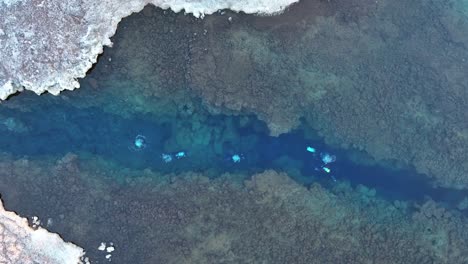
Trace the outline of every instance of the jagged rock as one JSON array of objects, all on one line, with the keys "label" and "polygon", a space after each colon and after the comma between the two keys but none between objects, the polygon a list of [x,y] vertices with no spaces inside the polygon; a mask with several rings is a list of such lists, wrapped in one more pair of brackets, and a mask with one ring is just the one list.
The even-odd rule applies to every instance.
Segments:
[{"label": "jagged rock", "polygon": [[110,39],[114,34],[121,19],[135,12],[141,11],[145,5],[150,4],[166,9],[170,8],[176,12],[183,10],[198,17],[228,8],[235,11],[243,11],[247,13],[272,14],[280,11],[298,0],[277,0],[273,1],[265,0],[250,1],[244,0],[138,0],[129,1],[121,0],[108,1],[76,0],[66,1],[0,0],[0,99],[4,100],[10,95],[25,89],[40,94],[47,91],[55,95],[64,90],[72,90],[79,87],[78,78],[82,78],[97,60],[98,54],[103,53],[103,45],[112,46]]},{"label": "jagged rock", "polygon": [[79,259],[84,255],[84,250],[73,244],[64,242],[57,234],[50,233],[46,230],[42,228],[34,229],[29,226],[27,220],[17,215],[13,212],[6,211],[3,207],[2,201],[0,199],[0,263],[16,263],[31,264],[35,263],[52,264],[71,264],[84,263]]}]

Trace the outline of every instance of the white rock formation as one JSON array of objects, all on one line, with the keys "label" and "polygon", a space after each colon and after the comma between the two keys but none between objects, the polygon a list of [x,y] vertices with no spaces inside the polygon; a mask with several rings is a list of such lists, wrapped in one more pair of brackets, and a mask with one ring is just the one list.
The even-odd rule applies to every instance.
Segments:
[{"label": "white rock formation", "polygon": [[222,9],[260,14],[274,14],[280,12],[293,3],[300,0],[66,0],[0,0],[0,100],[6,99],[9,95],[24,89],[31,90],[39,94],[47,91],[55,95],[64,90],[70,90],[80,87],[77,78],[82,78],[96,61],[98,54],[102,53],[104,45],[111,46],[110,36],[113,36],[121,19],[135,12],[141,11],[145,5],[150,4],[166,9],[170,8],[177,12],[183,9],[197,17],[202,17],[206,14],[210,14]]},{"label": "white rock formation", "polygon": [[39,227],[36,231],[29,226],[27,220],[19,216],[12,212],[6,212],[0,199],[0,263],[10,264],[14,264],[18,263],[25,264],[41,263],[42,264],[74,264],[83,263],[80,259],[84,254],[84,250],[72,244],[64,242],[57,234],[50,233],[46,230]]}]

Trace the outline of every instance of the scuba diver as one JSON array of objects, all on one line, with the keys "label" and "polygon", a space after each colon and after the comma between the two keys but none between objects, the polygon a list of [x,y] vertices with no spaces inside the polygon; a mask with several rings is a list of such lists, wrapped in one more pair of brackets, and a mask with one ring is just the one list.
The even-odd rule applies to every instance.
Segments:
[{"label": "scuba diver", "polygon": [[243,161],[244,157],[242,154],[235,154],[231,156],[231,161],[234,163],[240,163],[242,159]]},{"label": "scuba diver", "polygon": [[129,146],[129,149],[133,151],[140,151],[146,148],[147,147],[146,138],[146,137],[141,135],[137,135],[134,140],[133,143],[133,145]]},{"label": "scuba diver", "polygon": [[324,173],[328,175],[332,181],[337,182],[337,180],[331,173],[332,171],[330,165],[336,161],[336,156],[328,153],[326,152],[321,152],[319,153],[320,161],[317,157],[316,152],[317,154],[317,149],[313,147],[307,145],[306,150],[306,151],[313,154],[313,162],[316,163],[321,163],[319,164],[314,164],[314,170],[318,172]]},{"label": "scuba diver", "polygon": [[188,156],[187,155],[185,151],[180,151],[176,153],[175,154],[174,156],[178,159],[184,158]]},{"label": "scuba diver", "polygon": [[185,158],[187,157],[187,153],[184,151],[177,151],[179,152],[171,153],[162,153],[161,156],[162,160],[166,163],[172,162],[174,158],[179,159]]},{"label": "scuba diver", "polygon": [[334,155],[332,155],[328,153],[324,152],[325,153],[320,153],[320,155],[321,159],[325,166],[326,165],[330,163],[332,163],[336,161],[336,156]]},{"label": "scuba diver", "polygon": [[166,163],[170,163],[173,159],[172,155],[170,154],[162,153],[161,156],[162,160]]},{"label": "scuba diver", "polygon": [[229,153],[224,155],[224,161],[236,164],[237,163],[239,163],[246,158],[244,156],[242,153]]}]

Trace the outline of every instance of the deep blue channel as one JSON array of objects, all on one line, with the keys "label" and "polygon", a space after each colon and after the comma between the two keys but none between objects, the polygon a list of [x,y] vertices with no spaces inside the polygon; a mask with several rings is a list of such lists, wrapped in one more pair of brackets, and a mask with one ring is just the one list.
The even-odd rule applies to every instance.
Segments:
[{"label": "deep blue channel", "polygon": [[[176,132],[174,122],[190,122],[190,118],[180,119],[176,118],[157,123],[150,115],[139,115],[129,119],[105,112],[97,107],[79,108],[60,100],[45,100],[52,95],[40,96],[23,94],[18,97],[35,97],[42,102],[33,105],[33,111],[23,112],[0,104],[0,133],[0,151],[9,153],[17,157],[41,157],[45,155],[59,156],[70,152],[96,154],[112,160],[124,167],[139,169],[149,168],[165,173],[178,173],[186,171],[214,171],[219,174],[223,172],[233,172],[249,174],[269,169],[285,171],[302,184],[308,185],[316,181],[326,185],[332,185],[341,180],[348,180],[354,185],[361,184],[377,189],[378,194],[392,199],[423,200],[425,195],[440,201],[456,200],[461,194],[455,191],[432,188],[428,178],[409,170],[395,170],[380,166],[368,166],[357,164],[348,159],[347,151],[328,147],[322,140],[307,140],[300,129],[277,137],[270,137],[264,123],[250,116],[250,122],[241,126],[240,117],[217,115],[209,116],[209,122],[202,123],[211,130],[231,128],[230,134],[237,135],[228,139],[213,137],[207,146],[186,145],[179,149],[165,150],[165,144]],[[320,156],[321,152],[336,156],[336,162],[325,165]],[[144,136],[144,148],[135,148],[135,138],[138,134]],[[165,163],[162,158],[163,154],[172,155],[173,161]],[[186,156],[178,159],[174,156],[179,151],[183,151]],[[238,154],[242,159],[237,163],[231,158]],[[315,148],[315,153],[306,150],[307,146]],[[324,171],[324,166],[330,169],[330,174]]]}]

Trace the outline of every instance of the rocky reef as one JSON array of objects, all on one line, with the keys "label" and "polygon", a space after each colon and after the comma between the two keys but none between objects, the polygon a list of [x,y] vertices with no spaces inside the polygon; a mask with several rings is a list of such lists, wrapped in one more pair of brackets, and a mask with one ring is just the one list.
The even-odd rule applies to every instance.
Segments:
[{"label": "rocky reef", "polygon": [[82,259],[84,252],[82,249],[70,243],[66,243],[56,234],[50,233],[42,227],[34,229],[29,226],[27,220],[17,215],[13,212],[5,211],[2,201],[0,201],[0,263],[14,263],[31,264],[35,263],[54,264],[74,264],[83,263]]},{"label": "rocky reef", "polygon": [[[100,106],[104,111],[127,117],[148,114],[157,119],[181,116],[193,122],[182,122],[173,128],[177,132],[163,148],[173,152],[191,143],[203,150],[213,138],[230,138],[228,126],[216,130],[205,129],[203,124],[215,121],[206,113],[254,114],[267,123],[271,135],[281,135],[302,124],[304,129],[317,130],[331,145],[362,150],[377,160],[411,166],[435,180],[435,185],[461,189],[468,189],[468,108],[467,51],[468,9],[462,0],[432,1],[302,1],[277,17],[258,17],[224,11],[201,20],[196,18],[223,8],[250,13],[277,13],[295,1],[185,1],[181,0],[103,1],[77,0],[72,1],[0,0],[0,100],[23,89],[54,94],[79,87],[77,79],[85,76],[105,46],[109,46],[118,24],[122,25],[112,42],[116,44],[100,57],[100,62],[83,82],[87,90],[74,92],[83,100],[68,100],[65,94],[59,99],[78,107]],[[90,153],[38,159],[0,156],[0,193],[7,204],[25,216],[39,215],[41,219],[49,219],[46,229],[62,234],[64,239],[85,246],[92,260],[107,261],[97,247],[104,241],[112,241],[114,263],[468,263],[467,198],[462,199],[455,210],[428,199],[422,203],[382,200],[376,191],[363,186],[353,187],[342,181],[328,189],[317,183],[305,187],[293,181],[288,175],[270,170],[256,175],[220,174],[216,171],[165,175],[151,170],[132,170]],[[83,251],[40,228],[36,231],[15,214],[4,211],[0,203],[0,228],[4,249],[0,257],[40,260],[44,263],[66,263],[65,259],[78,260]],[[0,130],[24,134],[31,130],[30,123],[5,115],[0,115]],[[149,7],[121,23],[122,18],[139,11],[147,4],[194,14],[189,16]],[[3,105],[19,111],[31,111],[19,100]],[[54,255],[43,249],[44,243],[64,249],[63,254]],[[64,113],[52,113],[58,118],[67,119]],[[250,118],[240,118],[239,123],[248,123]],[[216,154],[223,154],[218,144]]]},{"label": "rocky reef", "polygon": [[277,0],[273,1],[261,0],[257,1],[233,0],[201,1],[168,0],[106,1],[76,0],[64,2],[58,1],[18,0],[20,1],[1,0],[0,5],[0,69],[0,99],[4,100],[10,95],[25,89],[33,91],[40,94],[46,91],[56,95],[63,90],[72,90],[79,87],[78,78],[82,78],[97,60],[98,54],[102,53],[103,46],[111,46],[110,37],[114,34],[121,19],[135,12],[141,11],[145,5],[150,4],[166,9],[170,8],[176,12],[183,10],[197,17],[203,16],[226,8],[236,11],[242,11],[247,13],[270,14],[277,13],[298,0]]},{"label": "rocky reef", "polygon": [[462,263],[468,262],[468,242],[467,219],[459,210],[449,210],[431,200],[418,205],[408,201],[383,201],[374,190],[361,186],[353,188],[343,181],[330,190],[315,183],[309,188],[299,185],[284,174],[271,171],[266,171],[248,178],[245,182],[238,181],[244,177],[228,174],[211,180],[199,174],[161,175],[149,170],[138,171],[125,169],[98,157],[79,157],[72,153],[58,160],[38,161],[23,159],[15,160],[3,155],[0,164],[0,190],[5,200],[24,214],[36,214],[43,219],[51,218],[53,223],[48,229],[61,233],[64,237],[85,246],[91,260],[98,261],[105,258],[97,248],[102,241],[112,241],[115,248],[112,258],[112,263],[128,263],[132,261],[140,263],[376,263]]},{"label": "rocky reef", "polygon": [[[116,98],[108,110],[159,113],[162,109],[175,112],[192,104],[187,98],[201,98],[211,111],[235,114],[239,112],[254,113],[268,124],[271,134],[278,135],[296,127],[302,119],[332,144],[364,150],[377,160],[391,160],[416,169],[434,179],[436,185],[461,189],[468,186],[467,92],[465,73],[467,15],[466,6],[459,0],[444,2],[410,3],[403,1],[352,1],[345,3],[313,1],[308,0],[292,6],[285,14],[272,17],[256,17],[232,13],[207,17],[202,21],[183,16],[164,15],[149,8],[121,29],[114,49],[105,54],[98,74],[120,76],[117,82],[105,82],[91,78],[86,83],[96,88],[88,104],[103,105],[94,95],[108,92]],[[2,60],[0,97],[5,98],[23,86],[39,93],[46,91],[55,94],[62,90],[77,87],[76,77],[83,77],[105,45],[111,45],[110,40],[121,18],[142,9],[146,2],[118,3],[93,2],[59,3],[51,2],[3,1],[0,10],[0,43]],[[226,7],[239,11],[242,5],[218,0],[212,9],[203,9],[204,2],[155,1],[154,5],[179,11],[182,7],[198,16]],[[277,12],[293,1],[286,3],[276,2],[244,6],[246,12]],[[34,14],[38,23],[29,23],[24,13]],[[50,33],[40,35],[35,33],[45,30]]]},{"label": "rocky reef", "polygon": [[[159,118],[163,112],[184,115],[199,111],[193,108],[199,99],[211,113],[239,114],[255,114],[268,125],[271,135],[278,135],[287,132],[300,124],[317,131],[332,145],[365,151],[377,161],[411,167],[431,177],[437,186],[466,189],[468,185],[468,152],[467,121],[468,97],[465,76],[466,64],[462,58],[466,57],[466,42],[462,34],[467,17],[455,0],[445,3],[426,3],[353,1],[345,3],[313,1],[308,0],[292,6],[282,15],[270,17],[257,17],[232,13],[211,15],[202,20],[149,7],[121,23],[121,28],[114,37],[114,48],[106,50],[97,66],[82,83],[89,88],[86,93],[79,91],[84,100],[83,106],[99,106],[110,112],[126,116],[149,113]],[[425,50],[433,50],[429,55]]]},{"label": "rocky reef", "polygon": [[[306,1],[290,8],[283,16],[265,18],[251,18],[243,16],[231,24],[218,22],[215,18],[206,18],[207,32],[219,32],[200,39],[192,47],[193,62],[189,68],[191,87],[211,105],[229,109],[254,112],[268,124],[272,134],[284,133],[295,127],[302,118],[332,144],[366,151],[378,160],[391,160],[411,166],[435,179],[437,185],[456,188],[468,188],[468,128],[466,124],[468,109],[467,81],[464,72],[468,71],[466,61],[468,44],[459,32],[468,32],[466,7],[455,5],[458,1],[417,3],[402,1],[351,1],[347,3]],[[314,10],[306,16],[302,10]]]}]

